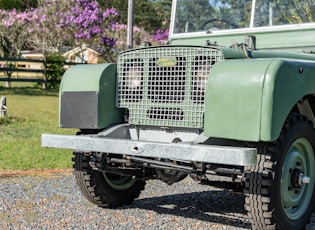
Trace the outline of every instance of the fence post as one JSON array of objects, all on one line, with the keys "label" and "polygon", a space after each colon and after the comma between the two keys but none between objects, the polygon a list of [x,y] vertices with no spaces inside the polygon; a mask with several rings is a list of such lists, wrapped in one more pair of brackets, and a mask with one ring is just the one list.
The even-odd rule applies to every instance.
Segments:
[{"label": "fence post", "polygon": [[43,81],[42,89],[46,89],[47,87],[47,74],[46,76],[47,70],[47,62],[45,57],[44,56],[43,64],[44,70],[43,74],[43,78],[44,82]]},{"label": "fence post", "polygon": [[10,80],[6,82],[6,88],[11,88],[11,81],[10,81],[12,73],[8,73],[7,71],[6,76],[7,74],[7,79]]}]

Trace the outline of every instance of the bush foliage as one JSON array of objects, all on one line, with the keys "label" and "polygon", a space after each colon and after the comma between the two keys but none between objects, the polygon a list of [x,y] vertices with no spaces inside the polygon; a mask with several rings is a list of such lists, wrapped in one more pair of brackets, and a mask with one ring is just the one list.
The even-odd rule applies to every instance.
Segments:
[{"label": "bush foliage", "polygon": [[65,71],[64,67],[65,63],[64,57],[61,54],[57,53],[53,53],[46,56],[46,79],[48,80],[47,84],[47,88],[58,88],[61,79]]}]

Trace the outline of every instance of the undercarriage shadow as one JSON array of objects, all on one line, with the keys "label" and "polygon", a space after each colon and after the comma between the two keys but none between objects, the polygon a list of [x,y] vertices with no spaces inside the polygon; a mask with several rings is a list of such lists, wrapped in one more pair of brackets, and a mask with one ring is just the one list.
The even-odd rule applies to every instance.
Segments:
[{"label": "undercarriage shadow", "polygon": [[250,223],[248,222],[244,208],[244,196],[241,194],[231,193],[228,191],[225,190],[221,191],[210,191],[187,193],[157,197],[137,199],[132,205],[124,208],[137,208],[154,211],[160,214],[167,214],[177,216],[181,216],[186,218],[190,218],[208,222],[219,223],[225,225],[250,229]]}]

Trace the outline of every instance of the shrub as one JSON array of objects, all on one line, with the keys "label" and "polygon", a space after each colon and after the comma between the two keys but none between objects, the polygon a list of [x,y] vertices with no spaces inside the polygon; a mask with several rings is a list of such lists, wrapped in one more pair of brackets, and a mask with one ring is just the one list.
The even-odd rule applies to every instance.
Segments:
[{"label": "shrub", "polygon": [[65,63],[65,59],[64,58],[61,54],[57,53],[53,53],[46,56],[46,72],[47,88],[55,88],[59,87],[60,82],[63,75],[65,71],[64,67]]}]

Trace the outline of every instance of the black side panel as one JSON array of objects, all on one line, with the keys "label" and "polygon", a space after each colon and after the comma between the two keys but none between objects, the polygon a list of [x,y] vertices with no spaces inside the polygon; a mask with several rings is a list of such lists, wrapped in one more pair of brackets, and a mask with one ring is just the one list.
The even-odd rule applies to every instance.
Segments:
[{"label": "black side panel", "polygon": [[90,128],[92,129],[98,127],[98,92],[63,92],[61,96],[60,119],[60,126],[67,128]]}]

